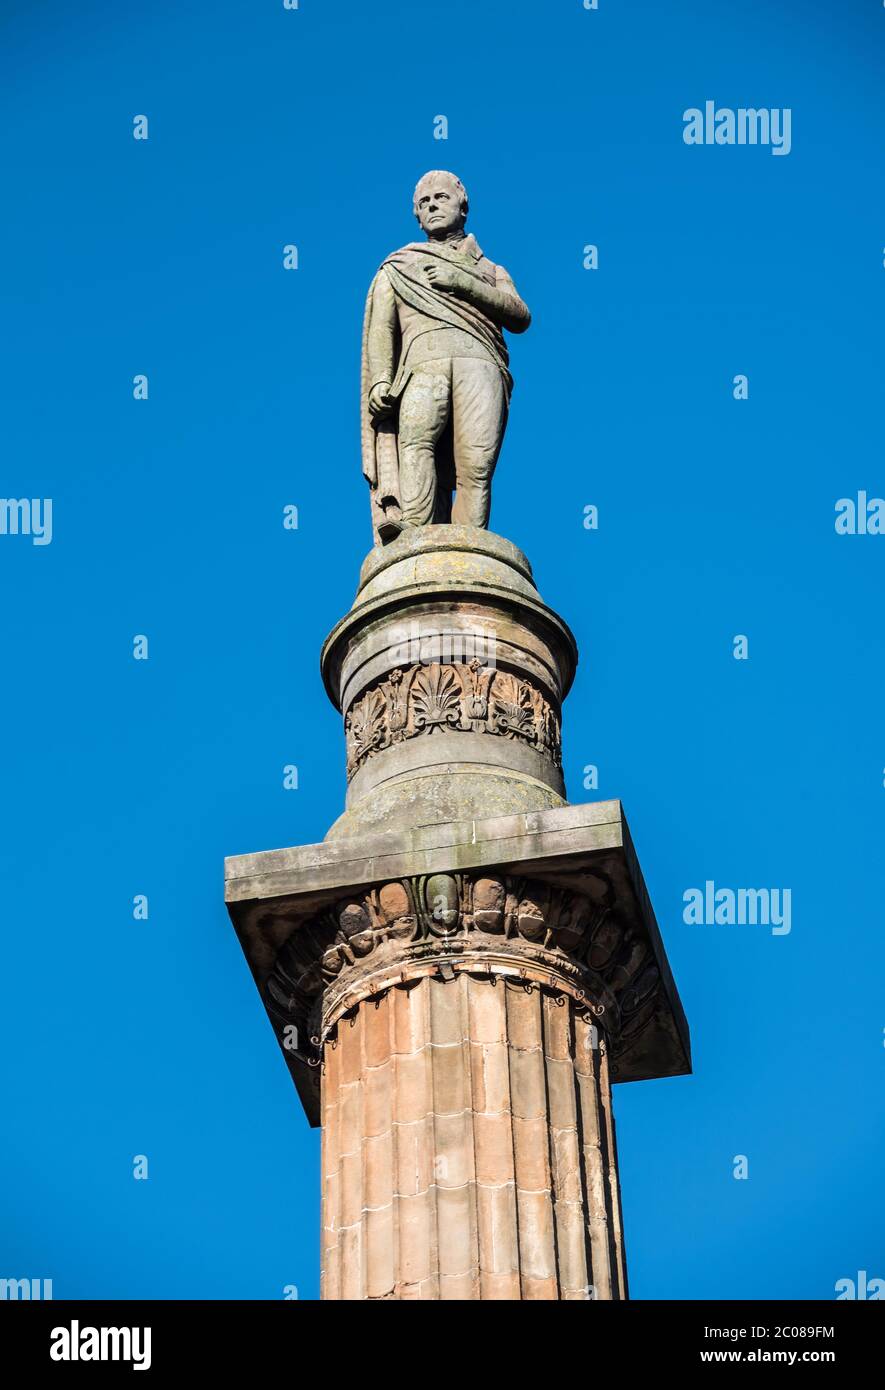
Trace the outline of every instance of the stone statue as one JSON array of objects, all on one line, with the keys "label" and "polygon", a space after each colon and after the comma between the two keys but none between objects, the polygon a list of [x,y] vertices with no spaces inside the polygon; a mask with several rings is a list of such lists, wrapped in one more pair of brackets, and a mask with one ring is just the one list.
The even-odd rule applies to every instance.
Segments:
[{"label": "stone statue", "polygon": [[487,528],[490,510],[491,481],[503,438],[512,384],[503,331],[524,332],[531,316],[505,269],[486,259],[472,234],[464,234],[469,202],[463,184],[451,173],[433,170],[422,177],[414,193],[414,213],[428,240],[407,245],[386,258],[369,288],[363,332],[361,397],[363,472],[369,482],[375,540],[385,545],[405,528],[445,522]]}]

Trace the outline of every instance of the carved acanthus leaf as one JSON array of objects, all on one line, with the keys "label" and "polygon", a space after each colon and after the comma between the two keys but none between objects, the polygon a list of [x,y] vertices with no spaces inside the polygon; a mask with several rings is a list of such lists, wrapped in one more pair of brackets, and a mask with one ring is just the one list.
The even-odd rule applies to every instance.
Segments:
[{"label": "carved acanthus leaf", "polygon": [[560,727],[557,713],[543,694],[529,682],[513,674],[486,667],[477,658],[468,663],[433,663],[395,670],[353,702],[345,718],[348,778],[352,776],[365,762],[394,743],[439,729],[485,733],[510,739],[520,739],[536,747],[558,767],[561,763]]}]

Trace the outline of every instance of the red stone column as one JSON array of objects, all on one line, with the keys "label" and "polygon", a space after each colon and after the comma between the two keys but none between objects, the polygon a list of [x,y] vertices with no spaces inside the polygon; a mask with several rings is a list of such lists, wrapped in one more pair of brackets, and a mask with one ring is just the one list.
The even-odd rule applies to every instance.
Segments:
[{"label": "red stone column", "polygon": [[324,1044],[322,1084],[323,1164],[323,1297],[327,1299],[609,1299],[626,1297],[614,1130],[604,1037],[575,998],[547,985],[463,971],[429,975],[394,985],[344,1014]]}]

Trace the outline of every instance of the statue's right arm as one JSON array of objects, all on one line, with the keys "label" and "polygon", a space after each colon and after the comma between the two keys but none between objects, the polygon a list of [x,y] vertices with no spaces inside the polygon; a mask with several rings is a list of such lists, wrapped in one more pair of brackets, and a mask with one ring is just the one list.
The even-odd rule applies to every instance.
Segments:
[{"label": "statue's right arm", "polygon": [[370,406],[374,395],[376,404],[387,390],[376,391],[376,387],[389,388],[396,374],[397,313],[395,292],[383,267],[376,277],[372,289],[367,348]]}]

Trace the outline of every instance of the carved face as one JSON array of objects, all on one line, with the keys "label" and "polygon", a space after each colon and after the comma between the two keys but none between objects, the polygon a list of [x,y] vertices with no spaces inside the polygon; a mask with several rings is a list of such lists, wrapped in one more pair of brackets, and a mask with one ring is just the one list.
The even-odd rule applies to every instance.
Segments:
[{"label": "carved face", "polygon": [[420,226],[429,237],[441,238],[461,229],[466,221],[466,215],[462,203],[463,194],[450,174],[441,174],[423,178],[416,189],[415,210]]}]

